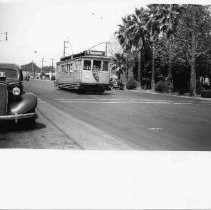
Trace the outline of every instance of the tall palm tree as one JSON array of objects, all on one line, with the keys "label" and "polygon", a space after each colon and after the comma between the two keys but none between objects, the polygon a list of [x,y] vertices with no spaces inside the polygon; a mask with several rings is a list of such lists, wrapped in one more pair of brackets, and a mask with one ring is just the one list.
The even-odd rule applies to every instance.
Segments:
[{"label": "tall palm tree", "polygon": [[145,27],[145,12],[144,8],[137,9],[136,7],[135,12],[132,16],[132,20],[133,24],[131,26],[132,32],[132,41],[135,53],[136,53],[137,57],[138,65],[138,69],[137,84],[138,88],[141,88],[142,67],[141,66],[142,52],[146,45],[147,40],[148,32]]},{"label": "tall palm tree", "polygon": [[153,5],[150,5],[148,6],[149,10],[148,8],[145,18],[146,16],[146,28],[148,32],[150,42],[151,42],[152,61],[152,66],[151,83],[151,90],[155,91],[155,44],[158,39],[160,31],[160,23],[156,18],[155,13],[155,9]]},{"label": "tall palm tree", "polygon": [[131,16],[129,15],[123,18],[122,19],[122,24],[119,25],[119,30],[116,32],[115,33],[117,36],[117,40],[118,38],[119,42],[123,49],[123,54],[124,54],[126,58],[127,68],[126,67],[127,78],[128,80],[128,61],[127,57],[128,57],[132,48],[132,39],[129,33],[128,32],[128,28],[130,27],[131,23]]},{"label": "tall palm tree", "polygon": [[136,8],[134,14],[130,15],[125,18],[122,18],[123,24],[124,25],[119,25],[119,31],[117,31],[117,37],[119,41],[123,48],[123,50],[132,55],[136,54],[138,62],[138,71],[137,86],[141,88],[141,52],[143,48],[147,31],[144,26],[145,23],[143,18],[145,14],[145,10],[142,8],[138,9]]},{"label": "tall palm tree", "polygon": [[179,19],[178,18],[179,13],[180,15],[181,9],[182,8],[180,5],[176,4],[154,4],[150,6],[153,12],[155,19],[159,21],[160,23],[160,31],[164,33],[168,39],[168,45],[169,65],[168,76],[169,88],[169,92],[173,89],[172,70],[172,61],[173,57],[172,48],[174,36],[174,34],[176,31],[176,27]]}]

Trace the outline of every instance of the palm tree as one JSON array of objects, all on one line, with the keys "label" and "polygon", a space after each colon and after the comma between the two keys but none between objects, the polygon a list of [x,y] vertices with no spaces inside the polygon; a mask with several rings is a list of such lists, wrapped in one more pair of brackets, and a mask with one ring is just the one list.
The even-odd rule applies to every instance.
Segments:
[{"label": "palm tree", "polygon": [[118,38],[119,42],[123,49],[123,54],[124,54],[126,58],[127,68],[126,67],[127,75],[127,80],[128,78],[128,63],[127,58],[129,53],[130,53],[132,46],[132,41],[130,36],[127,30],[131,23],[131,16],[129,15],[123,18],[122,19],[123,24],[121,25],[120,23],[119,28],[120,29],[116,32],[115,33],[117,36],[117,40]]},{"label": "palm tree", "polygon": [[119,41],[122,46],[124,51],[133,56],[135,54],[136,54],[138,62],[138,72],[137,85],[140,89],[141,87],[141,52],[143,48],[145,42],[146,32],[147,32],[145,28],[144,27],[145,21],[144,23],[143,19],[145,12],[143,8],[139,9],[136,8],[134,14],[130,15],[129,14],[126,18],[122,18],[123,24],[124,25],[119,25],[119,30],[117,33],[117,37]]},{"label": "palm tree", "polygon": [[142,70],[141,66],[142,52],[144,48],[146,45],[147,40],[148,32],[145,27],[145,11],[143,8],[137,9],[136,7],[135,12],[132,16],[132,19],[133,25],[131,25],[132,33],[132,42],[134,49],[136,56],[137,54],[138,67],[137,86],[139,88],[141,88],[141,78]]},{"label": "palm tree", "polygon": [[148,5],[149,8],[145,17],[146,17],[146,28],[148,32],[149,36],[149,39],[151,43],[152,61],[152,66],[151,83],[151,90],[155,91],[155,44],[158,39],[160,31],[160,23],[156,18],[155,13],[154,15],[155,10],[153,9],[155,9],[153,5]]},{"label": "palm tree", "polygon": [[164,33],[168,39],[169,63],[168,78],[167,77],[169,84],[169,92],[171,92],[173,88],[172,73],[172,62],[173,56],[172,49],[174,34],[176,32],[176,28],[178,21],[178,15],[180,14],[181,10],[182,7],[177,4],[153,4],[152,6],[151,4],[151,9],[153,12],[155,19],[159,21],[160,23],[160,31]]}]

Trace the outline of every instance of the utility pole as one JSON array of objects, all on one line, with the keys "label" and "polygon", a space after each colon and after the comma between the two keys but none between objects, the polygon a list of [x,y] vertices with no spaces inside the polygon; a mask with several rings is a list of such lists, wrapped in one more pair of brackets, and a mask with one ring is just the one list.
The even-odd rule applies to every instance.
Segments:
[{"label": "utility pole", "polygon": [[[5,41],[8,41],[8,32],[0,32],[0,36],[2,33],[5,33]],[[0,41],[2,41],[1,39]]]},{"label": "utility pole", "polygon": [[6,37],[5,38],[6,41],[8,41],[8,32],[5,32]]},{"label": "utility pole", "polygon": [[53,62],[54,60],[52,57],[51,61],[52,59],[52,74],[54,70]]},{"label": "utility pole", "polygon": [[108,42],[105,42],[105,56],[107,56],[107,52]]},{"label": "utility pole", "polygon": [[[32,74],[35,79],[36,74],[35,76],[36,69],[33,67],[35,67],[34,62],[34,60],[32,60]],[[36,51],[33,52],[34,54],[38,52]]]},{"label": "utility pole", "polygon": [[65,57],[66,50],[67,46],[66,48],[66,43],[68,43],[68,41],[64,41],[64,46],[63,57]]},{"label": "utility pole", "polygon": [[44,58],[42,58],[42,71],[43,73],[43,68]]},{"label": "utility pole", "polygon": [[32,63],[32,75],[35,76],[34,67],[33,60]]}]

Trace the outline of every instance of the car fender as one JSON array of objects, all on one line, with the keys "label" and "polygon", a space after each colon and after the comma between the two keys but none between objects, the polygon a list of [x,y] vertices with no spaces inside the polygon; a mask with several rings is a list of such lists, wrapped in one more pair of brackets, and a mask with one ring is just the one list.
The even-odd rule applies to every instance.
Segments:
[{"label": "car fender", "polygon": [[25,93],[23,94],[22,94],[20,99],[19,100],[12,103],[11,104],[8,111],[10,115],[11,114],[23,114],[34,111],[37,106],[37,98],[35,94],[31,93]]}]

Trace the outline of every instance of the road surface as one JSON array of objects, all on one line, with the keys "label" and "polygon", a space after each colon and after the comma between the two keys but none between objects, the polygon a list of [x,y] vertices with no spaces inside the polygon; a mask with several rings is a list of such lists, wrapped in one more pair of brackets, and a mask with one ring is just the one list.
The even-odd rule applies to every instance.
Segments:
[{"label": "road surface", "polygon": [[25,90],[35,93],[38,97],[38,105],[37,112],[39,117],[36,121],[35,128],[19,127],[11,125],[1,128],[0,139],[0,148],[20,148],[53,149],[92,150],[136,150],[199,151],[203,150],[207,151],[211,151],[211,101],[192,98],[170,96],[159,94],[152,94],[135,91],[128,91],[116,90],[108,91],[103,94],[96,94],[92,93],[80,94],[75,92],[58,89],[54,87],[53,81],[45,80],[32,80],[25,82]]}]

